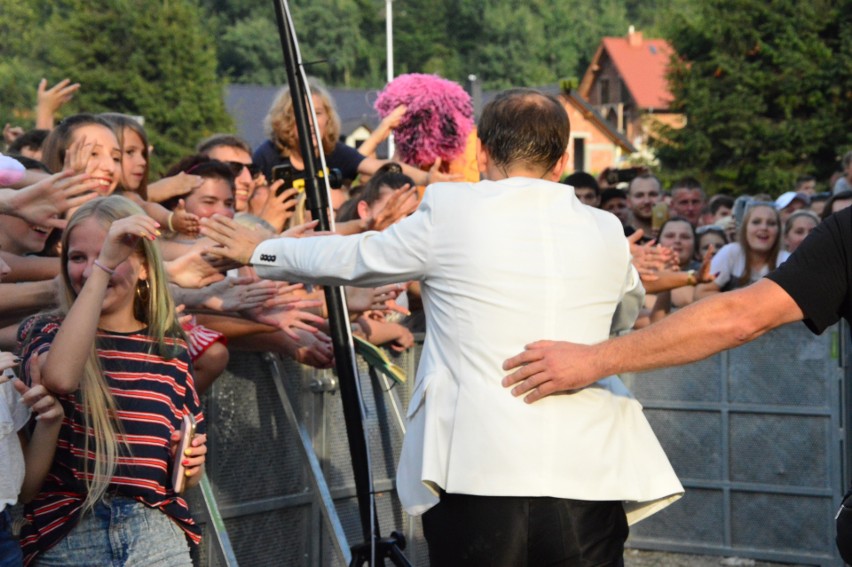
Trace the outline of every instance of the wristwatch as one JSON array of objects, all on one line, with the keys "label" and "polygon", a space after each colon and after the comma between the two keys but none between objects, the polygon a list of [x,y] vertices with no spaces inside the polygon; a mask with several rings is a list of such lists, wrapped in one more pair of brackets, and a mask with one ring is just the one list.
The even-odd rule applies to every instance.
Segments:
[{"label": "wristwatch", "polygon": [[687,271],[687,284],[691,286],[696,286],[698,282],[696,276],[696,271],[693,269]]}]

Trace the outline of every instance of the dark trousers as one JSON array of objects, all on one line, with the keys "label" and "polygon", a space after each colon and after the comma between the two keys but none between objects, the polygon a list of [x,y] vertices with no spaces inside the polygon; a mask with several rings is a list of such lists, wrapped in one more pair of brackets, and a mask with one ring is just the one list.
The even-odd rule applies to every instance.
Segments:
[{"label": "dark trousers", "polygon": [[441,493],[440,503],[425,513],[422,519],[424,533],[428,544],[431,567],[619,567],[623,566],[624,543],[629,531],[621,502],[596,502],[540,497],[498,497]]}]

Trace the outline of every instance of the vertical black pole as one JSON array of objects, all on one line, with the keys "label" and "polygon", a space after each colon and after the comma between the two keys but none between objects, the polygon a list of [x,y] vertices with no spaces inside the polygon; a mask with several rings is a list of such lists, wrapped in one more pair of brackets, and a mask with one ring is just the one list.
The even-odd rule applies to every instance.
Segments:
[{"label": "vertical black pole", "polygon": [[[329,314],[330,328],[349,444],[364,540],[370,542],[379,537],[377,517],[375,507],[371,505],[372,491],[368,450],[363,423],[362,408],[354,350],[345,299],[340,287],[326,286],[325,293]],[[320,190],[320,181],[317,174],[321,169],[317,164],[320,148],[314,149],[311,122],[308,117],[306,105],[307,89],[300,71],[291,19],[284,5],[285,0],[274,0],[288,81],[292,98],[301,152],[304,159],[306,198],[314,220],[319,220],[319,229],[330,230],[325,185],[326,175],[323,179],[323,191]]]}]

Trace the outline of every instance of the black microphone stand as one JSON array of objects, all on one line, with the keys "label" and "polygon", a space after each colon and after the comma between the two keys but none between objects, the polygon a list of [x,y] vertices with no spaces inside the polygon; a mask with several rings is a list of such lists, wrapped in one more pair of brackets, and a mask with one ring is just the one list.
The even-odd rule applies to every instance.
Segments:
[{"label": "black microphone stand", "polygon": [[[388,539],[380,537],[366,434],[364,430],[364,415],[354,349],[345,297],[341,288],[336,286],[325,286],[325,294],[329,317],[330,329],[353,470],[364,542],[353,546],[350,566],[361,567],[366,563],[372,567],[383,564],[386,557],[398,566],[411,566],[401,551],[405,546],[404,536],[394,531]],[[318,220],[319,230],[330,231],[328,173],[321,144],[315,143],[321,140],[295,34],[292,18],[286,0],[275,0],[276,15],[301,151],[304,161],[305,188],[308,207],[314,220]],[[315,120],[308,118],[308,104]]]}]

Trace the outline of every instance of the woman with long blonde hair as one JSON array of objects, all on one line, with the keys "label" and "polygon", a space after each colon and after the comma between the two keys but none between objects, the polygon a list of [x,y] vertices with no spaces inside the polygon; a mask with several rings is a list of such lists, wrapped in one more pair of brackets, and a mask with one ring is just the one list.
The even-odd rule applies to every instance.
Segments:
[{"label": "woman with long blonde hair", "polygon": [[[20,334],[25,378],[32,384],[42,384],[57,396],[66,411],[53,464],[39,494],[26,506],[21,542],[26,561],[42,565],[191,565],[188,542],[197,545],[201,533],[190,516],[187,504],[173,489],[171,471],[181,461],[190,486],[200,480],[206,450],[204,434],[196,436],[186,454],[174,456],[183,417],[190,414],[202,426],[203,421],[187,349],[171,297],[156,241],[160,226],[128,198],[112,196],[88,202],[72,216],[62,237],[62,307],[59,313],[34,317],[23,325]],[[121,532],[121,545],[110,535]]]}]

